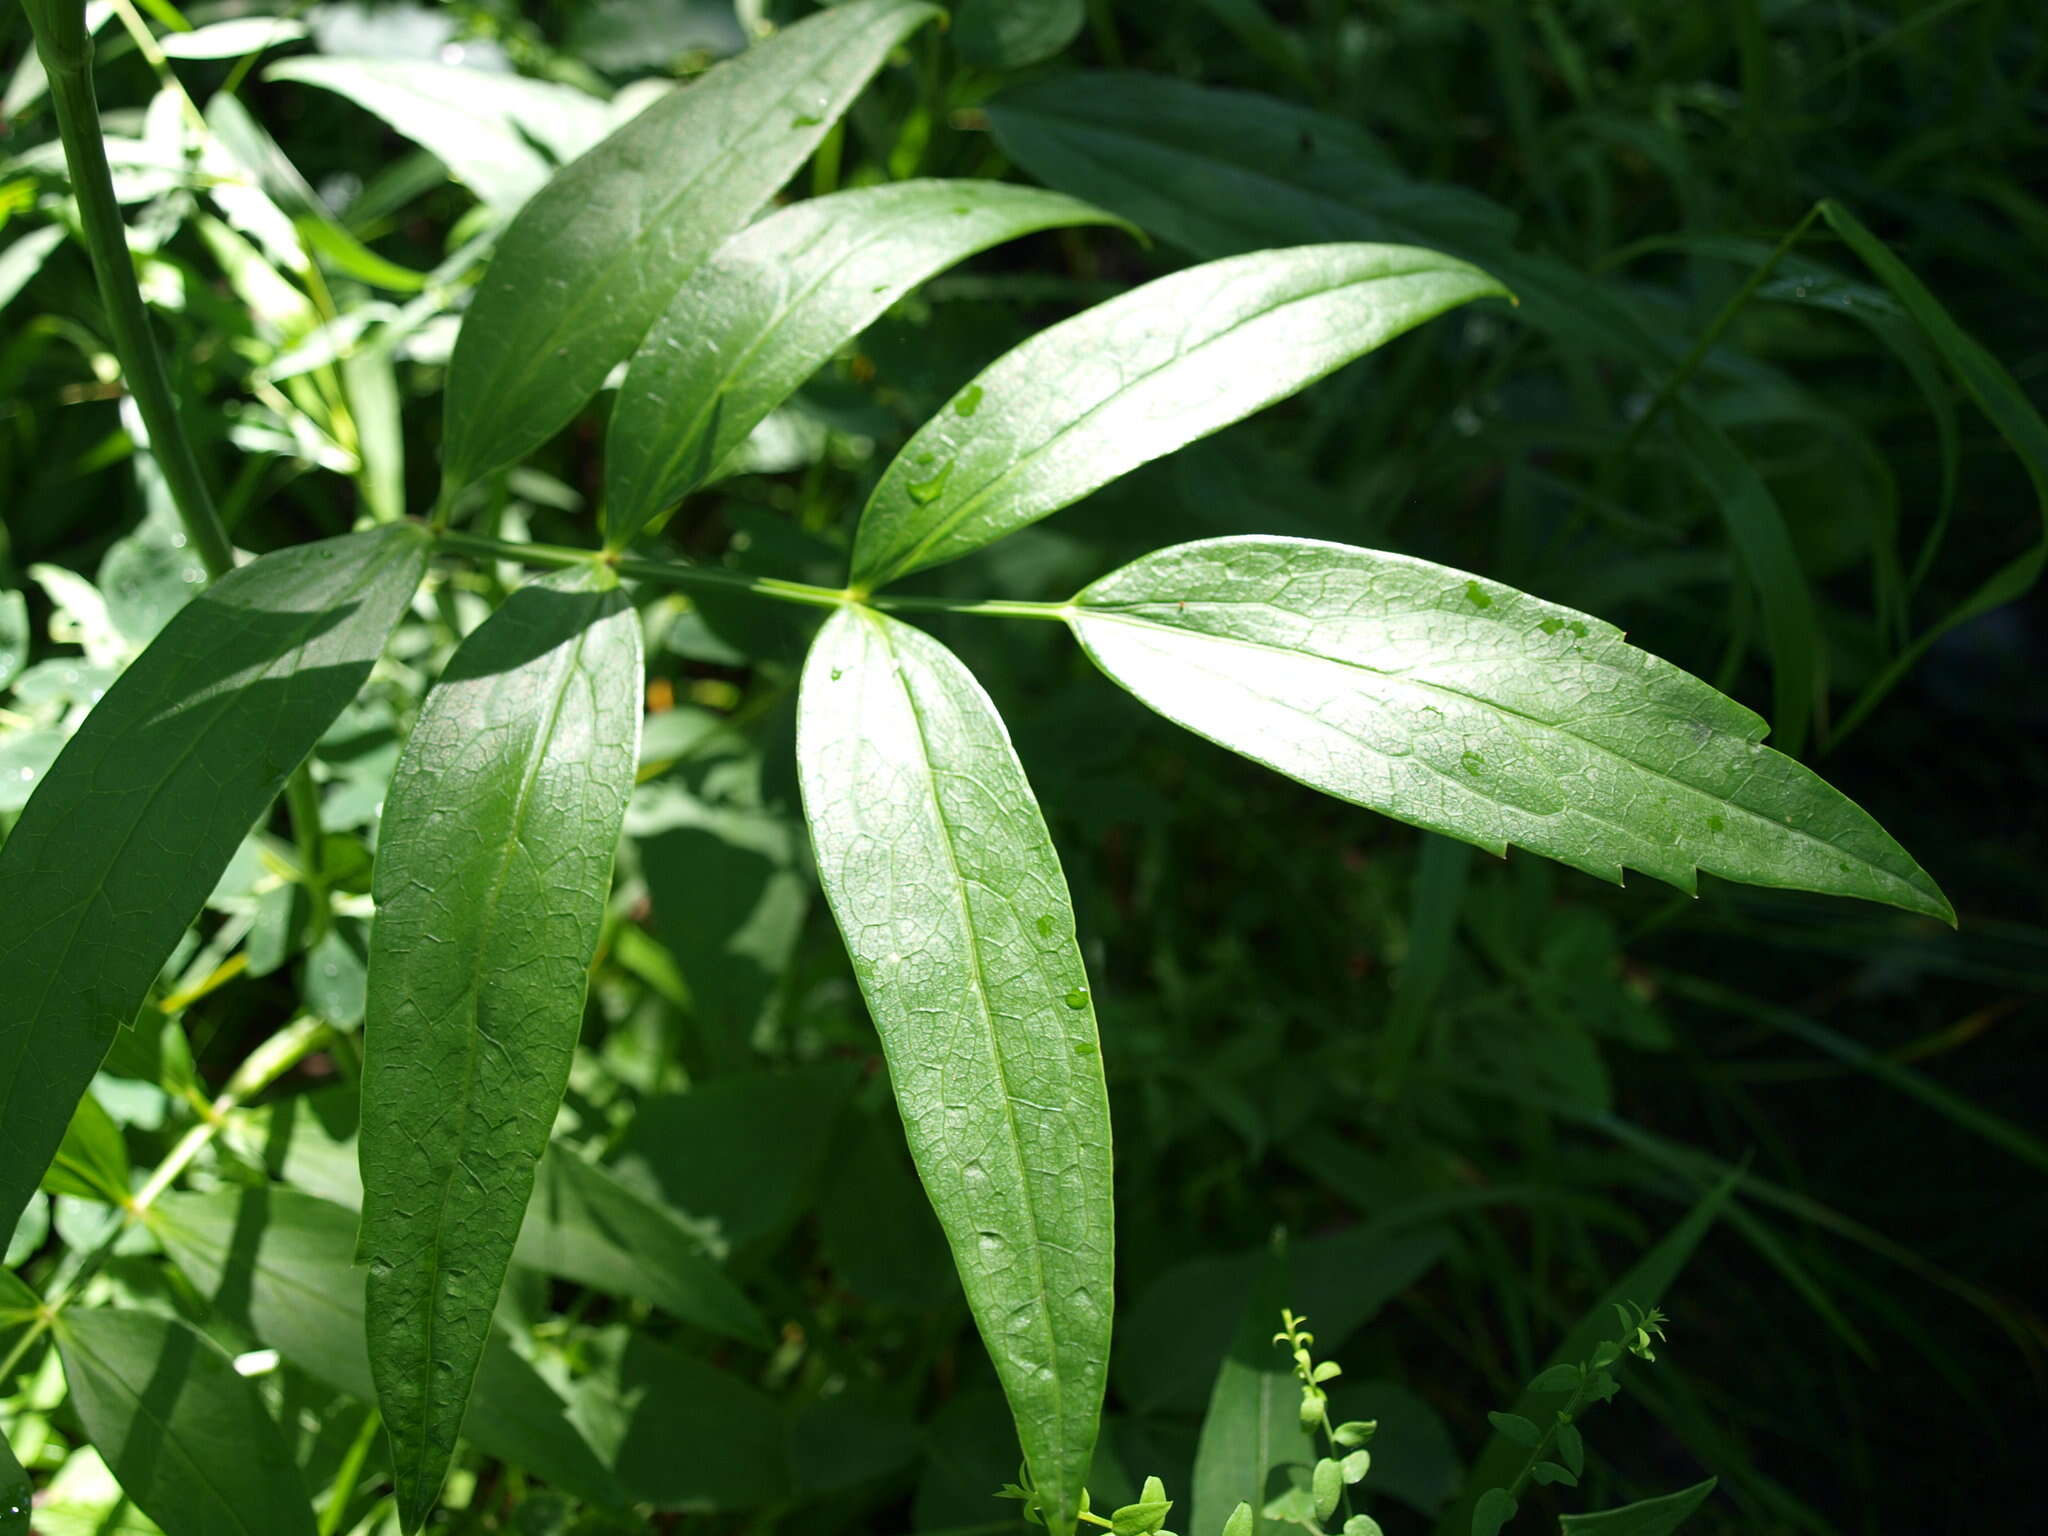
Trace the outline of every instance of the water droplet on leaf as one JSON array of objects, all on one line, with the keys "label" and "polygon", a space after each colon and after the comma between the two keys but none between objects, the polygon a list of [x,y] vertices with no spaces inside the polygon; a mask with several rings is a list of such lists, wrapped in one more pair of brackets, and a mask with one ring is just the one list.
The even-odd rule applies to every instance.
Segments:
[{"label": "water droplet on leaf", "polygon": [[1071,1009],[1079,1010],[1087,1006],[1089,999],[1089,994],[1086,988],[1076,987],[1068,991],[1064,997],[1065,1005]]},{"label": "water droplet on leaf", "polygon": [[970,384],[955,401],[955,413],[963,418],[972,417],[978,409],[984,394],[983,388],[978,384]]},{"label": "water droplet on leaf", "polygon": [[928,479],[909,483],[906,488],[914,501],[921,505],[926,505],[936,500],[942,495],[953,468],[953,461],[949,460]]},{"label": "water droplet on leaf", "polygon": [[1483,610],[1491,607],[1494,600],[1482,590],[1476,580],[1468,580],[1465,586],[1465,594],[1474,607]]}]

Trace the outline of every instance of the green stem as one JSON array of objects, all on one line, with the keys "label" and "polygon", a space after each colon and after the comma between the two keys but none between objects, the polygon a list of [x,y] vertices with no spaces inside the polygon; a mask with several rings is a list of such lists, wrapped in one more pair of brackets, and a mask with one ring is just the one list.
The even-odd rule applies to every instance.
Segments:
[{"label": "green stem", "polygon": [[233,568],[233,552],[189,442],[181,428],[174,396],[139,291],[101,135],[91,70],[91,39],[62,36],[40,7],[30,8],[83,230],[119,362],[173,500],[194,549],[212,576],[221,576]]},{"label": "green stem", "polygon": [[442,529],[434,534],[438,548],[472,557],[508,560],[546,568],[571,568],[587,565],[610,565],[621,577],[685,589],[741,591],[776,601],[829,609],[864,604],[889,612],[939,612],[972,616],[1064,621],[1071,612],[1071,604],[1007,600],[965,600],[910,596],[868,598],[865,594],[723,569],[618,555],[609,551],[510,541]]},{"label": "green stem", "polygon": [[299,855],[303,880],[309,895],[309,938],[315,944],[326,935],[330,919],[329,893],[324,872],[324,835],[321,821],[318,789],[311,775],[309,763],[302,762],[289,779],[286,791],[288,813]]},{"label": "green stem", "polygon": [[1687,383],[1733,319],[1822,212],[1818,202],[1784,236],[1768,258],[1756,268],[1723,307],[1661,387],[1644,413],[1633,423],[1616,461],[1625,463],[1649,426],[1681,388]]}]

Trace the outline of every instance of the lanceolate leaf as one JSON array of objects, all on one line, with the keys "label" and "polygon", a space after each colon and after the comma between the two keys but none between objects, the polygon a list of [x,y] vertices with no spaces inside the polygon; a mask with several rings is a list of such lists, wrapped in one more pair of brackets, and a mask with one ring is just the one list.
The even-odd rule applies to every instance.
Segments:
[{"label": "lanceolate leaf", "polygon": [[502,1282],[566,1082],[638,747],[641,675],[638,617],[616,586],[600,591],[598,576],[574,571],[521,589],[461,647],[425,704],[389,788],[376,863],[360,1152],[370,1357],[394,1453],[400,1508],[408,1531],[425,1519],[452,1453]]},{"label": "lanceolate leaf", "polygon": [[536,447],[576,414],[614,365],[629,355],[685,278],[801,165],[900,39],[938,12],[916,0],[855,0],[807,19],[656,103],[557,174],[508,226],[460,332],[448,378],[446,478],[458,487]]},{"label": "lanceolate leaf", "polygon": [[[285,1363],[340,1391],[368,1400],[374,1393],[365,1345],[363,1281],[351,1263],[357,1228],[355,1213],[322,1199],[277,1186],[164,1195],[147,1213],[150,1228],[171,1258],[212,1306],[280,1354]],[[578,1498],[616,1503],[619,1491],[597,1456],[569,1421],[568,1406],[499,1333],[487,1342],[463,1436],[481,1452],[521,1468]]]},{"label": "lanceolate leaf", "polygon": [[1078,35],[1086,20],[1085,0],[962,0],[958,13],[957,44],[962,56],[978,66],[995,69],[1014,69],[1049,58],[1066,48]]},{"label": "lanceolate leaf", "polygon": [[96,1310],[68,1313],[56,1327],[73,1406],[96,1448],[134,1503],[170,1536],[313,1536],[316,1524],[295,1461],[253,1383],[240,1377],[223,1351],[182,1321],[150,1312]]},{"label": "lanceolate leaf", "polygon": [[1482,579],[1399,555],[1300,539],[1248,537],[1197,542],[1152,553],[1087,588],[1068,609],[1069,621],[1089,654],[1110,676],[1154,709],[1201,735],[1335,796],[1501,853],[1513,843],[1617,883],[1630,867],[1691,891],[1697,870],[1752,883],[1860,897],[1953,921],[1952,909],[1932,880],[1868,815],[1798,762],[1762,746],[1763,721],[1699,680],[1627,644],[1614,626]]},{"label": "lanceolate leaf", "polygon": [[1475,298],[1507,292],[1491,276],[1452,258],[1409,247],[1351,244],[1259,252],[1178,272],[1083,313],[1017,346],[969,384],[906,445],[873,492],[856,535],[852,579],[865,589],[967,553],[1072,503],[1120,475],[1271,404],[1437,314]]},{"label": "lanceolate leaf", "polygon": [[1245,1536],[1285,1531],[1284,1523],[1264,1518],[1267,1475],[1278,1465],[1304,1462],[1314,1455],[1314,1445],[1300,1425],[1301,1392],[1288,1355],[1271,1338],[1289,1297],[1289,1265],[1285,1249],[1277,1244],[1264,1257],[1237,1327],[1231,1349],[1215,1375],[1198,1441],[1193,1471],[1191,1531],[1219,1530],[1239,1504],[1248,1503],[1252,1511]]},{"label": "lanceolate leaf", "polygon": [[1564,1536],[1648,1536],[1672,1536],[1705,1502],[1717,1486],[1717,1479],[1710,1479],[1676,1493],[1637,1502],[1621,1508],[1587,1514],[1566,1514],[1560,1519]]},{"label": "lanceolate leaf", "polygon": [[37,1183],[115,1032],[134,1017],[163,963],[203,904],[232,854],[312,746],[359,688],[424,571],[428,545],[415,528],[395,527],[285,549],[230,574],[183,608],[101,701],[48,771],[0,853],[0,1171],[0,1227],[9,1229]]},{"label": "lanceolate leaf", "polygon": [[1038,808],[993,706],[955,657],[926,635],[866,609],[842,609],[823,627],[804,667],[799,704],[798,767],[821,878],[883,1043],[915,1162],[950,1243],[970,1305],[1007,1394],[1030,1469],[1059,1531],[1070,1531],[1095,1440],[1109,1346],[1112,1269],[1110,1129],[1095,1023],[1064,879]]},{"label": "lanceolate leaf", "polygon": [[606,445],[606,523],[612,544],[623,545],[647,519],[709,478],[755,426],[846,343],[921,281],[976,252],[1036,230],[1063,225],[1110,222],[1110,216],[1060,194],[990,181],[906,181],[806,201],[776,213],[729,240],[677,294],[632,359],[613,410]]}]

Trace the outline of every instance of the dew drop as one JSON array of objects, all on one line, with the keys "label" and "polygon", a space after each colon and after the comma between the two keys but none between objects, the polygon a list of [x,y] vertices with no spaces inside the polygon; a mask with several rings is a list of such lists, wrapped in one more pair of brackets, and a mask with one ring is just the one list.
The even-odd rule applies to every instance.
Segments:
[{"label": "dew drop", "polygon": [[1089,1001],[1089,993],[1086,988],[1076,987],[1067,991],[1063,999],[1068,1008],[1078,1010],[1086,1007]]},{"label": "dew drop", "polygon": [[802,128],[819,125],[823,120],[820,116],[813,114],[801,114],[792,118],[790,126],[794,128]]},{"label": "dew drop", "polygon": [[1707,819],[1707,825],[1710,831],[1718,833],[1725,829],[1725,819],[1718,815],[1710,815]]},{"label": "dew drop", "polygon": [[1035,926],[1041,937],[1049,937],[1053,934],[1055,927],[1055,920],[1052,914],[1043,914],[1036,920]]},{"label": "dew drop", "polygon": [[19,770],[19,777],[24,783],[33,780],[36,771],[31,767],[24,767]]},{"label": "dew drop", "polygon": [[983,387],[978,384],[971,384],[957,397],[954,407],[957,415],[964,418],[971,417],[976,413],[982,400],[984,392]]},{"label": "dew drop", "polygon": [[938,499],[943,493],[953,468],[953,461],[949,460],[928,479],[909,483],[906,488],[914,501],[921,505],[926,505]]},{"label": "dew drop", "polygon": [[1582,639],[1588,637],[1589,633],[1587,625],[1581,621],[1573,621],[1569,627],[1575,636]]},{"label": "dew drop", "polygon": [[1477,752],[1468,750],[1462,754],[1461,765],[1469,774],[1477,774],[1484,765],[1483,756]]},{"label": "dew drop", "polygon": [[1484,610],[1492,606],[1493,600],[1480,587],[1476,580],[1468,580],[1465,586],[1466,596],[1475,608]]},{"label": "dew drop", "polygon": [[1542,620],[1538,626],[1541,631],[1548,635],[1554,635],[1560,632],[1564,627],[1564,621],[1553,617]]},{"label": "dew drop", "polygon": [[836,681],[840,680],[843,675],[843,668],[831,668],[831,680]]},{"label": "dew drop", "polygon": [[1078,1057],[1085,1058],[1091,1058],[1097,1055],[1098,1049],[1096,1045],[1090,1042],[1077,1041],[1072,1044],[1073,1053]]}]

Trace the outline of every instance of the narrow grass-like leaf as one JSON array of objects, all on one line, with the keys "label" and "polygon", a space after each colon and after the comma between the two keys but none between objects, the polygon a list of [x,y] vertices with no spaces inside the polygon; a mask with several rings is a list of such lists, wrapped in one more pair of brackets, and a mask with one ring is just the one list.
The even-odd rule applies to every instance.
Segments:
[{"label": "narrow grass-like leaf", "polygon": [[182,1321],[152,1312],[95,1310],[65,1314],[55,1330],[74,1407],[95,1447],[134,1503],[170,1536],[313,1536],[316,1524],[294,1459],[254,1384],[238,1375],[226,1353]]},{"label": "narrow grass-like leaf", "polygon": [[1493,277],[1453,258],[1410,247],[1336,244],[1253,253],[1174,273],[1052,327],[1012,350],[963,388],[940,414],[914,435],[883,476],[864,511],[854,546],[853,580],[870,589],[912,571],[964,555],[1073,502],[1119,476],[1286,397],[1394,337],[1461,303],[1507,292]]},{"label": "narrow grass-like leaf", "polygon": [[1873,819],[1795,760],[1762,746],[1763,721],[1696,678],[1626,643],[1613,625],[1482,579],[1404,556],[1308,540],[1253,536],[1202,541],[1154,552],[1089,586],[1066,610],[1073,629],[1098,666],[1148,705],[1195,732],[1327,793],[1500,853],[1517,844],[1613,882],[1632,868],[1691,892],[1698,870],[1749,883],[1859,897],[1954,921],[1941,890]]},{"label": "narrow grass-like leaf", "polygon": [[1821,215],[1900,302],[1968,393],[2021,460],[2034,488],[2041,528],[2039,539],[1988,576],[1961,604],[1919,637],[1871,682],[1843,718],[1837,738],[1855,726],[1941,636],[1958,625],[2027,594],[2048,568],[2048,424],[2007,369],[1985,348],[1962,329],[1916,275],[1846,207],[1828,199],[1820,204]]},{"label": "narrow grass-like leaf", "polygon": [[1724,431],[1678,398],[1669,407],[1687,457],[1707,489],[1755,590],[1769,645],[1773,679],[1773,734],[1783,752],[1796,756],[1803,750],[1809,719],[1822,691],[1821,665],[1826,655],[1810,591],[1782,510],[1766,483]]},{"label": "narrow grass-like leaf", "polygon": [[821,140],[902,37],[939,12],[918,0],[855,0],[806,19],[657,102],[557,174],[508,226],[459,334],[447,381],[446,479],[458,487],[538,446],[583,408],[613,366],[628,356],[685,279],[780,186]]},{"label": "narrow grass-like leaf", "polygon": [[990,181],[905,181],[804,201],[762,220],[729,241],[679,291],[632,358],[613,409],[606,444],[606,525],[611,543],[622,547],[649,518],[711,477],[752,430],[850,339],[932,274],[992,245],[1053,226],[1111,222],[1110,216],[1061,194]]},{"label": "narrow grass-like leaf", "polygon": [[914,1159],[949,1240],[969,1303],[1008,1397],[1029,1467],[1057,1531],[1071,1531],[1094,1444],[1108,1360],[1112,1289],[1111,1136],[1093,1007],[1075,938],[1070,896],[1042,817],[995,708],[959,662],[932,638],[867,609],[843,609],[821,629],[803,670],[798,719],[798,768],[821,879],[880,1034]]},{"label": "narrow grass-like leaf", "polygon": [[393,1449],[401,1514],[409,1531],[425,1520],[452,1454],[498,1295],[567,1078],[638,748],[641,667],[638,617],[621,592],[594,573],[570,572],[523,588],[462,645],[428,699],[391,779],[377,853],[360,1153],[365,1205],[359,1257],[370,1266],[366,1313],[373,1370]]},{"label": "narrow grass-like leaf", "polygon": [[33,1489],[26,1473],[4,1436],[0,1436],[0,1536],[23,1536],[30,1530],[29,1517],[33,1502]]},{"label": "narrow grass-like leaf", "polygon": [[157,974],[251,826],[360,686],[424,572],[428,546],[415,528],[392,527],[282,550],[232,573],[185,606],[99,703],[46,774],[0,853],[0,1123],[0,1230],[10,1228],[64,1134],[73,1109],[118,1030],[133,1019]]},{"label": "narrow grass-like leaf", "polygon": [[[280,1353],[285,1362],[337,1390],[372,1401],[374,1390],[365,1342],[363,1278],[351,1265],[358,1225],[355,1213],[328,1201],[278,1186],[165,1195],[147,1212],[147,1222],[167,1253],[216,1310]],[[486,1455],[508,1462],[581,1499],[617,1503],[619,1491],[591,1447],[570,1422],[568,1406],[499,1333],[487,1342],[462,1436]]]},{"label": "narrow grass-like leaf", "polygon": [[1587,1536],[1670,1536],[1702,1506],[1717,1486],[1718,1479],[1710,1478],[1692,1487],[1666,1496],[1643,1500],[1621,1508],[1589,1514],[1566,1514],[1561,1517],[1561,1528],[1565,1536],[1583,1533]]}]

